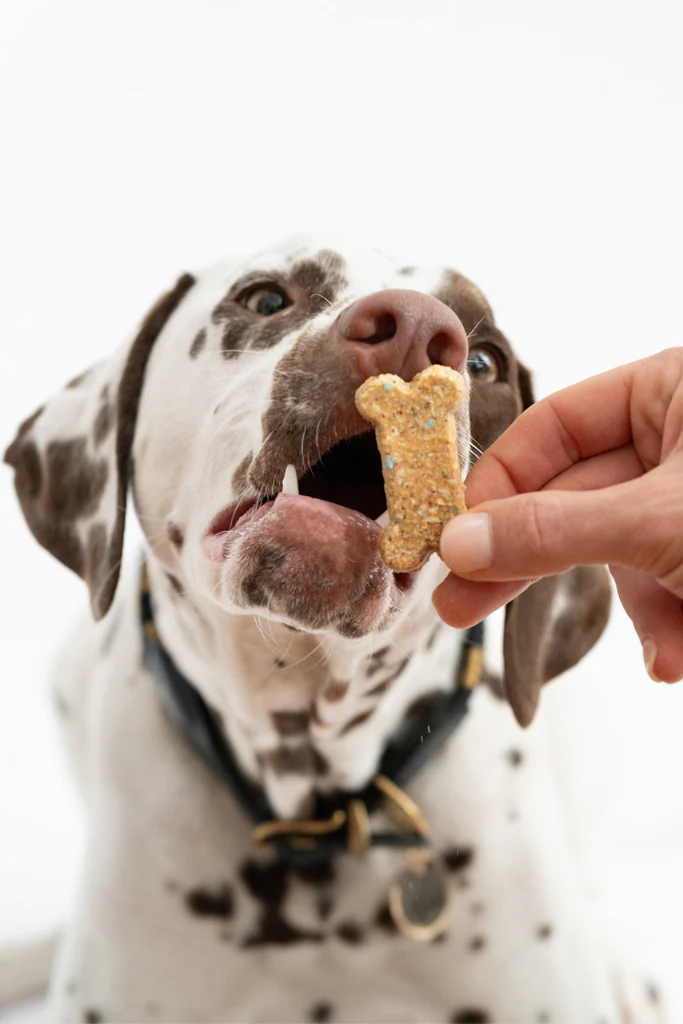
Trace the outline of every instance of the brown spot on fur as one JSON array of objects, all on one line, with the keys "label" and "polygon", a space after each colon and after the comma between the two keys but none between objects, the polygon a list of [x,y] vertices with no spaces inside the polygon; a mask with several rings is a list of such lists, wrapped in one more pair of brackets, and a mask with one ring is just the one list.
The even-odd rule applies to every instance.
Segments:
[{"label": "brown spot on fur", "polygon": [[554,930],[551,924],[544,923],[537,928],[536,932],[536,936],[538,940],[544,941],[552,937]]},{"label": "brown spot on fur", "polygon": [[294,747],[282,747],[260,754],[260,760],[277,776],[290,774],[295,775],[310,775],[315,773],[315,765],[312,747],[308,744],[304,744]]},{"label": "brown spot on fur", "polygon": [[328,886],[333,884],[336,878],[336,867],[332,861],[321,861],[308,864],[294,864],[291,868],[292,873],[304,883],[313,886]]},{"label": "brown spot on fur", "polygon": [[319,775],[324,775],[329,773],[330,769],[329,762],[321,752],[317,748],[313,748],[314,765],[316,774]]},{"label": "brown spot on fur", "polygon": [[374,708],[361,713],[357,715],[344,725],[339,734],[340,737],[346,735],[351,731],[365,723],[371,716],[374,712]]},{"label": "brown spot on fur", "polygon": [[103,1020],[102,1014],[98,1011],[93,1009],[85,1009],[83,1019],[86,1024],[100,1024]]},{"label": "brown spot on fur", "polygon": [[336,929],[336,934],[341,941],[351,945],[358,945],[364,942],[366,937],[364,929],[356,922],[349,920],[340,923]]},{"label": "brown spot on fur", "polygon": [[[313,258],[302,260],[293,266],[285,283],[286,290],[294,291],[295,302],[281,312],[269,317],[260,317],[241,306],[237,300],[249,285],[249,280],[253,278],[255,284],[264,281],[268,275],[262,272],[242,279],[233,285],[227,295],[212,312],[212,321],[222,326],[222,351],[225,358],[230,359],[247,349],[254,351],[270,348],[277,344],[288,334],[303,327],[326,304],[321,296],[333,303],[338,293],[347,285],[342,273],[343,262],[337,254],[327,251],[321,251]],[[277,282],[281,275],[274,273],[269,276]]]},{"label": "brown spot on fur", "polygon": [[472,938],[468,944],[468,950],[471,952],[479,952],[485,948],[487,943],[484,936],[479,935]]},{"label": "brown spot on fur", "polygon": [[328,920],[332,912],[334,906],[334,902],[331,895],[328,893],[319,893],[316,898],[316,907],[319,917],[324,921]]},{"label": "brown spot on fur", "polygon": [[87,443],[85,438],[78,438],[70,441],[53,441],[48,445],[45,458],[47,477],[43,498],[45,513],[53,519],[74,520],[92,515],[97,509],[109,475],[107,460],[92,461],[87,454]]},{"label": "brown spot on fur", "polygon": [[396,934],[398,930],[390,911],[388,902],[384,901],[380,906],[375,917],[375,922],[376,926],[389,933]]},{"label": "brown spot on fur", "polygon": [[524,759],[522,751],[516,748],[512,748],[507,752],[506,757],[509,764],[514,767],[517,767],[521,765]]},{"label": "brown spot on fur", "polygon": [[349,682],[344,682],[333,681],[328,684],[323,693],[323,698],[330,703],[335,703],[341,701],[347,694],[349,687]]},{"label": "brown spot on fur", "polygon": [[205,887],[195,887],[186,894],[185,901],[190,912],[194,915],[201,917],[215,917],[226,919],[233,916],[235,907],[233,891],[231,885],[225,884],[213,888]]},{"label": "brown spot on fur", "polygon": [[369,696],[374,696],[385,692],[396,679],[403,673],[410,661],[410,657],[405,657],[391,674],[366,694]]},{"label": "brown spot on fur", "polygon": [[[17,462],[15,479],[16,487],[25,493],[27,499],[32,500],[37,498],[42,488],[43,476],[39,453],[36,445],[32,441],[28,441],[23,445],[20,461]],[[12,448],[6,454],[6,461],[12,465],[11,456]]]},{"label": "brown spot on fur", "polygon": [[66,385],[66,389],[73,390],[78,389],[87,379],[90,375],[90,370],[88,370],[71,379]]},{"label": "brown spot on fur", "polygon": [[371,654],[368,660],[368,667],[366,671],[366,676],[369,678],[384,667],[386,657],[390,652],[390,647],[384,647]]},{"label": "brown spot on fur", "polygon": [[196,359],[205,348],[207,337],[207,332],[205,328],[201,328],[193,340],[189,355],[192,359]]},{"label": "brown spot on fur", "polygon": [[96,447],[99,447],[109,435],[114,426],[115,419],[113,406],[109,401],[105,401],[101,406],[95,421],[93,432],[93,436]]},{"label": "brown spot on fur", "polygon": [[325,1002],[321,1002],[314,1005],[309,1012],[308,1018],[311,1024],[327,1024],[333,1019],[333,1008],[332,1004]]},{"label": "brown spot on fur", "polygon": [[310,718],[309,711],[280,711],[272,713],[272,717],[275,728],[281,736],[289,737],[307,732]]},{"label": "brown spot on fur", "polygon": [[470,866],[474,858],[474,851],[468,847],[449,847],[444,850],[441,855],[443,861],[448,871],[455,873],[459,872]]},{"label": "brown spot on fur", "polygon": [[412,276],[415,272],[416,267],[412,266],[406,266],[398,269],[398,274],[402,276]]},{"label": "brown spot on fur", "polygon": [[176,549],[180,551],[182,549],[184,542],[184,534],[182,529],[176,524],[172,522],[169,522],[167,528],[167,534],[170,541]]},{"label": "brown spot on fur", "polygon": [[487,1012],[480,1009],[470,1008],[456,1010],[451,1018],[451,1024],[490,1024],[491,1019]]},{"label": "brown spot on fur", "polygon": [[182,584],[178,578],[170,572],[166,572],[166,577],[174,592],[179,596],[184,596],[185,592],[184,588]]},{"label": "brown spot on fur", "polygon": [[289,867],[281,862],[262,863],[250,858],[242,865],[241,874],[244,883],[252,897],[261,902],[262,906],[256,930],[243,944],[244,948],[252,948],[270,944],[285,945],[303,942],[320,942],[324,937],[322,933],[303,930],[290,925],[282,916],[281,907],[287,890]]}]

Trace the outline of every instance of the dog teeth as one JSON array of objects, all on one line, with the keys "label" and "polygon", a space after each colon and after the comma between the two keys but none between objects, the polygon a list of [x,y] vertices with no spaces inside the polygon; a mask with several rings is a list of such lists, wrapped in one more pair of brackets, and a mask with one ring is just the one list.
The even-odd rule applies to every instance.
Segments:
[{"label": "dog teeth", "polygon": [[390,519],[389,514],[387,510],[380,515],[380,516],[376,518],[375,522],[383,528],[389,525]]},{"label": "dog teeth", "polygon": [[282,487],[282,493],[297,496],[299,495],[298,480],[296,470],[293,464],[289,464],[286,469],[284,476]]}]

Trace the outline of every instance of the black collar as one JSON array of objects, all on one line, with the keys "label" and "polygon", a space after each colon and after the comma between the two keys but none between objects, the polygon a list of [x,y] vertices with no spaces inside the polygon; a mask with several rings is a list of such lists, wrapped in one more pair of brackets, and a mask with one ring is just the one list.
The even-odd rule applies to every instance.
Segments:
[{"label": "black collar", "polygon": [[[185,739],[198,755],[230,789],[253,826],[256,843],[275,848],[280,858],[289,862],[308,863],[328,859],[340,852],[361,852],[369,846],[411,847],[428,846],[427,827],[418,808],[401,789],[445,743],[465,717],[471,693],[482,676],[484,623],[471,627],[465,634],[460,653],[453,691],[437,695],[420,714],[406,722],[386,747],[376,778],[361,791],[336,793],[318,798],[315,817],[309,820],[292,822],[276,818],[262,790],[246,778],[239,767],[212,713],[198,691],[180,671],[160,641],[155,625],[146,572],[142,572],[141,611],[145,663],[153,677],[167,712]],[[372,832],[369,817],[381,804],[398,824],[399,830]]]}]

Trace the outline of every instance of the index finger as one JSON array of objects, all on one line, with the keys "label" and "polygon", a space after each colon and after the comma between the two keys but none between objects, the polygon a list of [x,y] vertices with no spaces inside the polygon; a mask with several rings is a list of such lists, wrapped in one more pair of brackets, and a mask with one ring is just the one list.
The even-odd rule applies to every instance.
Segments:
[{"label": "index finger", "polygon": [[482,501],[503,498],[526,492],[540,490],[556,477],[577,463],[605,452],[623,447],[631,441],[630,401],[636,372],[644,364],[634,363],[611,370],[557,392],[530,407],[484,452],[467,477],[467,502],[472,506]]}]

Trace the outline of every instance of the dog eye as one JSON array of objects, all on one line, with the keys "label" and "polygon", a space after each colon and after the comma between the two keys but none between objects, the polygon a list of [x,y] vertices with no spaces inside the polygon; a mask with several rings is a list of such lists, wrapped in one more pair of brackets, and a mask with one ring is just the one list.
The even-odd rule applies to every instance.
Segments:
[{"label": "dog eye", "polygon": [[470,350],[467,363],[470,374],[474,380],[488,383],[498,381],[500,374],[500,369],[499,364],[494,354],[488,349],[484,347],[475,347]]},{"label": "dog eye", "polygon": [[283,290],[276,286],[271,285],[266,287],[260,287],[250,293],[243,302],[244,307],[259,315],[268,317],[276,314],[289,307],[292,303]]}]

